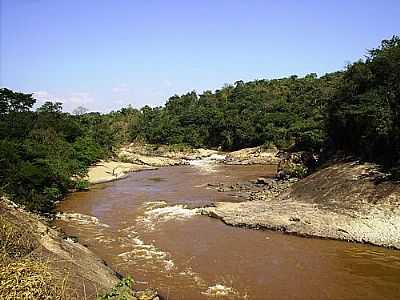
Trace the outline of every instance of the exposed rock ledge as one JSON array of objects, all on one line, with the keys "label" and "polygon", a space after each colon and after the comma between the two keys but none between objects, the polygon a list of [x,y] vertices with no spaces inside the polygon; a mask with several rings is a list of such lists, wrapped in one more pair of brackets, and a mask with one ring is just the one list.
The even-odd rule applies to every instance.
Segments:
[{"label": "exposed rock ledge", "polygon": [[[58,275],[63,277],[65,284],[66,299],[96,299],[97,293],[107,291],[119,282],[119,276],[111,269],[97,256],[87,248],[79,243],[72,240],[46,224],[46,219],[35,214],[26,211],[4,198],[0,198],[0,217],[14,224],[18,224],[18,227],[24,229],[28,238],[36,241],[38,246],[30,256],[40,261],[45,261],[49,263],[51,267]],[[156,290],[151,289],[133,292],[135,296],[131,299],[152,300],[159,300]],[[23,276],[23,274],[18,274],[18,276]]]},{"label": "exposed rock ledge", "polygon": [[115,159],[107,161],[103,160],[90,167],[86,178],[90,184],[98,184],[122,179],[128,176],[130,172],[156,169],[160,167],[182,165],[187,165],[189,160],[194,160],[208,157],[219,152],[215,150],[203,149],[189,149],[178,151],[173,151],[168,148],[168,146],[161,146],[146,144],[140,145],[133,143],[123,147],[118,151]]},{"label": "exposed rock ledge", "polygon": [[[132,143],[123,147],[117,151],[115,159],[107,161],[101,161],[89,168],[87,179],[90,184],[94,184],[103,183],[125,178],[132,172],[155,169],[159,167],[185,165],[189,164],[189,161],[210,157],[221,153],[220,151],[200,148],[196,149],[186,149],[174,150],[173,146],[145,144]],[[281,160],[276,149],[270,149],[266,150],[259,147],[248,148],[228,153],[224,162],[226,164],[238,164],[242,165],[249,164],[278,164]]]},{"label": "exposed rock ledge", "polygon": [[224,162],[226,164],[244,165],[255,164],[277,164],[280,162],[281,158],[278,157],[278,149],[264,149],[261,147],[255,147],[253,148],[247,148],[232,152],[228,153]]},{"label": "exposed rock ledge", "polygon": [[155,167],[159,167],[179,165],[187,165],[189,160],[201,159],[220,152],[214,150],[198,148],[200,149],[190,149],[172,150],[172,146],[157,145],[132,143],[121,148],[117,155],[120,160],[140,165],[146,165]]},{"label": "exposed rock ledge", "polygon": [[204,208],[203,213],[220,219],[228,225],[277,230],[302,236],[326,238],[373,244],[386,247],[400,249],[400,184],[384,180],[384,174],[378,172],[376,166],[369,164],[360,164],[356,162],[343,162],[333,164],[319,171],[296,183],[285,192],[278,196],[264,201],[250,201],[239,203],[216,203],[214,207]]}]

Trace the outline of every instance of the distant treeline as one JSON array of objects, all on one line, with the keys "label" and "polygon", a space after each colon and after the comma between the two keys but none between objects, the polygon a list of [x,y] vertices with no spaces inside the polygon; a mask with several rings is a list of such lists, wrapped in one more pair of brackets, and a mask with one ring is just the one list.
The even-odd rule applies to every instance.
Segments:
[{"label": "distant treeline", "polygon": [[33,210],[48,211],[70,188],[83,188],[86,184],[82,179],[71,180],[76,175],[80,178],[86,174],[88,166],[100,159],[111,155],[114,148],[121,144],[136,140],[159,144],[183,144],[195,147],[211,147],[229,150],[261,145],[316,152],[333,153],[338,151],[382,164],[385,168],[395,170],[399,167],[400,150],[400,38],[396,36],[389,40],[384,40],[379,48],[370,50],[366,58],[349,65],[345,70],[318,77],[314,73],[301,78],[296,76],[273,80],[239,81],[215,91],[206,91],[198,96],[194,91],[181,96],[175,95],[169,99],[164,107],[153,108],[146,106],[139,110],[129,107],[108,114],[88,113],[82,108],[76,110],[73,114],[63,113],[61,103],[47,102],[36,110],[32,110],[35,100],[32,95],[15,92],[4,88],[0,90],[0,191]]},{"label": "distant treeline", "polygon": [[368,57],[347,66],[346,70],[328,74],[318,78],[314,73],[301,78],[294,76],[287,78],[271,80],[258,80],[245,83],[240,81],[213,92],[207,91],[200,95],[193,92],[180,96],[171,97],[164,107],[151,108],[147,106],[141,109],[135,131],[131,132],[132,137],[140,137],[152,143],[182,143],[194,146],[221,147],[226,150],[231,150],[258,145],[275,146],[279,148],[295,148],[299,150],[320,151],[339,151],[390,166],[400,163],[400,38],[395,36],[389,40],[384,40],[379,48],[368,51]]}]

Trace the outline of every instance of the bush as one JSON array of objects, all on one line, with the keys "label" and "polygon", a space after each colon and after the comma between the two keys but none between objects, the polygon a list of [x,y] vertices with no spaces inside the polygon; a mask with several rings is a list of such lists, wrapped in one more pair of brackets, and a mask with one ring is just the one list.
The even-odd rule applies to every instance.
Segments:
[{"label": "bush", "polygon": [[279,167],[278,173],[278,177],[281,179],[294,178],[299,178],[299,179],[303,178],[308,175],[309,171],[309,169],[302,164],[292,163],[294,162],[288,161],[284,161]]},{"label": "bush", "polygon": [[89,187],[89,182],[87,180],[79,179],[77,180],[76,180],[74,184],[74,188],[77,190],[87,190]]},{"label": "bush", "polygon": [[132,289],[133,283],[134,285],[134,281],[131,277],[128,277],[121,279],[111,290],[103,294],[99,294],[97,297],[98,300],[127,300],[132,298],[136,294],[135,293]]}]

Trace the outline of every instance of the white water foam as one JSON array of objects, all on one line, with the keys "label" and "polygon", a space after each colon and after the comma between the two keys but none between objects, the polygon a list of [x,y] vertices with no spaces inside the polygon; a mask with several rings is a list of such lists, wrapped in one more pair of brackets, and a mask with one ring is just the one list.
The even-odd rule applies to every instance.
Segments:
[{"label": "white water foam", "polygon": [[226,155],[214,154],[210,156],[202,159],[189,161],[189,164],[197,168],[202,172],[209,173],[216,172],[218,162],[219,162],[225,159]]},{"label": "white water foam", "polygon": [[130,239],[133,245],[133,249],[129,251],[125,252],[119,254],[118,257],[122,258],[126,262],[133,262],[137,263],[138,262],[142,265],[144,261],[152,265],[160,265],[163,269],[162,271],[170,272],[175,268],[175,264],[170,258],[170,254],[159,249],[155,245],[151,244],[147,244],[137,236]]},{"label": "white water foam", "polygon": [[210,297],[219,297],[234,296],[238,296],[239,293],[231,287],[226,286],[218,283],[212,286],[209,286],[205,292],[203,292],[201,293]]},{"label": "white water foam", "polygon": [[146,208],[143,216],[139,216],[136,220],[138,224],[143,226],[145,230],[150,231],[155,230],[158,224],[167,222],[171,220],[178,220],[183,221],[200,214],[201,210],[197,208],[190,209],[183,205],[166,206],[166,202],[162,201],[158,201],[156,202],[149,202],[145,203]]},{"label": "white water foam", "polygon": [[111,227],[108,225],[100,222],[98,218],[93,216],[86,215],[78,213],[57,213],[55,218],[65,221],[70,221],[75,222],[82,225],[95,225],[105,227]]},{"label": "white water foam", "polygon": [[193,271],[191,267],[188,267],[183,271],[178,274],[181,275],[190,279],[193,280],[196,285],[203,288],[207,286],[205,281],[201,278],[199,274]]}]

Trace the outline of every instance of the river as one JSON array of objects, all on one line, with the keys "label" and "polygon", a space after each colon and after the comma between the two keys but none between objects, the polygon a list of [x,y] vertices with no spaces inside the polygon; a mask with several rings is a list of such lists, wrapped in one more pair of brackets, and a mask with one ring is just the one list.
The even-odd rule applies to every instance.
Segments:
[{"label": "river", "polygon": [[123,180],[97,185],[89,191],[73,193],[58,205],[57,210],[67,214],[68,220],[56,220],[56,225],[69,235],[76,237],[115,270],[124,275],[130,274],[137,282],[136,287],[156,287],[163,298],[172,300],[179,299],[353,299],[400,299],[400,251],[364,245],[329,240],[309,239],[286,235],[278,232],[252,230],[230,227],[215,219],[200,215],[199,207],[218,201],[242,201],[228,194],[209,189],[207,183],[233,183],[272,175],[275,171],[275,166],[228,166],[199,161],[188,166],[168,167],[135,173]]}]

